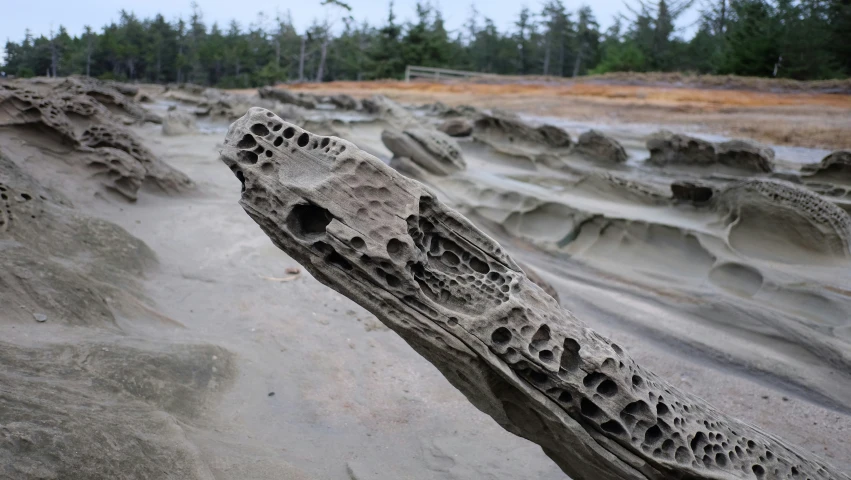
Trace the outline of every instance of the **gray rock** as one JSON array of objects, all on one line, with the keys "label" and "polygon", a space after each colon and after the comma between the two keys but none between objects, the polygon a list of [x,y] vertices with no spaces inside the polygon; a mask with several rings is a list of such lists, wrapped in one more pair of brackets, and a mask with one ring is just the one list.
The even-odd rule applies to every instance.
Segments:
[{"label": "gray rock", "polygon": [[460,117],[449,119],[443,122],[437,129],[452,137],[467,137],[471,135],[473,131],[473,123],[465,118]]},{"label": "gray rock", "polygon": [[188,134],[196,131],[195,120],[193,116],[183,111],[173,110],[175,111],[169,111],[162,125],[162,133],[167,136],[176,136]]},{"label": "gray rock", "polygon": [[455,141],[444,133],[432,129],[415,127],[403,131],[389,129],[382,132],[382,143],[397,157],[408,158],[421,168],[434,175],[446,176],[457,171],[464,170],[466,165],[459,147]]},{"label": "gray rock", "polygon": [[294,93],[286,89],[273,87],[262,87],[257,91],[261,98],[266,99],[273,99],[286,104],[290,104],[309,109],[315,109],[317,102],[314,96],[300,93]]},{"label": "gray rock", "polygon": [[581,153],[595,160],[600,160],[615,163],[624,163],[628,157],[624,147],[616,140],[596,130],[591,130],[580,135],[576,145],[576,150]]},{"label": "gray rock", "polygon": [[47,321],[47,316],[41,313],[33,313],[33,317],[34,317],[36,321],[42,323]]},{"label": "gray rock", "polygon": [[[240,204],[279,248],[303,265],[316,279],[361,304],[431,362],[476,406],[509,431],[538,444],[573,480],[656,479],[723,479],[800,477],[850,479],[823,461],[713,407],[700,398],[685,393],[639,365],[622,348],[588,328],[528,278],[502,247],[454,210],[448,208],[421,184],[406,178],[350,142],[334,137],[321,137],[284,122],[266,110],[256,108],[230,126],[220,157],[243,184]],[[278,124],[294,143],[286,148],[276,147]],[[269,160],[257,161],[258,151]],[[272,132],[261,127],[273,122]]]},{"label": "gray rock", "polygon": [[802,175],[828,181],[840,181],[844,183],[851,183],[851,150],[838,150],[828,155],[820,162],[816,164],[806,165],[802,168]]},{"label": "gray rock", "polygon": [[669,131],[662,131],[652,135],[645,144],[650,152],[649,164],[660,166],[672,165],[706,167],[721,165],[732,168],[752,172],[771,172],[774,168],[774,150],[746,140],[734,140],[717,144],[701,139],[682,134],[675,134]]}]

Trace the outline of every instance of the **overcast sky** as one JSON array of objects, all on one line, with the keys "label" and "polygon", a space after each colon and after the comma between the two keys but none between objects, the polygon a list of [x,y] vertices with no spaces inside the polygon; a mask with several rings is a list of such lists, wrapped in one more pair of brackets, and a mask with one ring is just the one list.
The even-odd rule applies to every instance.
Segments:
[{"label": "overcast sky", "polygon": [[[8,39],[18,42],[22,40],[28,27],[35,35],[47,34],[61,24],[73,35],[79,35],[86,24],[97,30],[118,17],[118,10],[123,9],[135,12],[140,18],[150,17],[160,12],[169,20],[187,16],[191,9],[189,0],[0,0],[5,6],[0,9],[0,39],[4,43]],[[324,19],[328,12],[334,12],[333,7],[322,7],[319,0],[282,1],[254,0],[247,2],[228,0],[197,0],[208,25],[218,22],[223,29],[234,18],[244,27],[257,21],[259,11],[269,20],[273,20],[277,11],[283,14],[289,11],[297,28],[301,30],[315,19]],[[443,13],[448,30],[461,28],[470,14],[471,5],[475,5],[481,18],[490,17],[501,30],[512,28],[518,12],[525,5],[538,12],[544,0],[513,1],[515,0],[433,0]],[[353,10],[352,14],[357,21],[365,20],[374,25],[382,23],[387,17],[389,0],[346,0]],[[568,10],[574,11],[586,3],[591,5],[602,28],[610,25],[614,16],[623,9],[623,0],[563,0]],[[414,18],[416,0],[395,0],[395,10],[398,18],[403,21]],[[680,25],[686,25],[694,21],[697,13],[689,12],[679,21]]]}]

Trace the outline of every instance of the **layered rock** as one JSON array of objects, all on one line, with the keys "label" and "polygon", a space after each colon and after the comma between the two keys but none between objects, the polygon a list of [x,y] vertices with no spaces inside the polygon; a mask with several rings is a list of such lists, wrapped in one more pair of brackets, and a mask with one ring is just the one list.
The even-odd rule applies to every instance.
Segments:
[{"label": "layered rock", "polygon": [[497,115],[482,115],[475,121],[473,136],[476,140],[489,145],[498,151],[507,154],[536,160],[545,156],[549,157],[569,154],[573,143],[569,135],[564,129],[550,125],[543,125],[534,127],[524,122],[515,116]]},{"label": "layered rock", "polygon": [[828,155],[820,162],[816,164],[806,165],[802,168],[802,174],[808,177],[828,181],[833,181],[845,183],[851,183],[851,150],[838,150]]},{"label": "layered rock", "polygon": [[333,104],[337,108],[343,110],[359,110],[361,106],[360,102],[352,96],[345,94],[336,94],[338,95],[333,95],[328,98],[329,102]]},{"label": "layered rock", "polygon": [[416,182],[402,176],[351,143],[338,138],[317,136],[276,118],[272,112],[255,108],[231,126],[220,154],[242,184],[241,205],[277,246],[301,263],[315,278],[365,307],[438,368],[474,404],[508,430],[538,444],[574,480],[643,479],[850,478],[820,460],[751,425],[725,415],[702,400],[685,393],[635,363],[624,349],[589,329],[528,278],[502,247]]},{"label": "layered rock", "polygon": [[462,117],[457,117],[448,119],[442,123],[437,129],[452,137],[467,137],[471,135],[474,127],[472,121]]},{"label": "layered rock", "polygon": [[382,132],[382,142],[395,156],[407,158],[431,174],[442,176],[466,169],[466,163],[463,158],[459,147],[455,141],[441,132],[426,128],[412,128],[401,131],[390,128]]},{"label": "layered rock", "polygon": [[317,104],[316,98],[312,95],[300,93],[294,93],[286,89],[273,87],[263,87],[258,89],[258,93],[262,99],[272,99],[285,104],[292,104],[304,108],[311,109],[315,109]]},{"label": "layered rock", "polygon": [[[24,128],[35,127],[55,135],[81,155],[66,156],[68,161],[79,161],[90,168],[94,177],[100,181],[108,188],[116,191],[131,200],[136,198],[137,192],[146,179],[167,192],[176,193],[192,187],[192,182],[183,174],[163,162],[141,144],[134,134],[120,125],[114,114],[96,99],[103,97],[108,89],[93,83],[70,79],[56,86],[49,85],[36,87],[32,84],[18,83],[4,86],[0,93],[0,127]],[[117,90],[113,90],[110,98],[120,97],[129,103]],[[145,109],[135,104],[131,111]]]},{"label": "layered rock", "polygon": [[774,150],[745,140],[734,140],[717,144],[701,139],[682,134],[677,134],[667,131],[663,131],[653,135],[647,140],[646,145],[650,153],[649,164],[660,166],[673,165],[686,166],[709,167],[720,165],[736,169],[753,172],[771,172],[774,168]]},{"label": "layered rock", "polygon": [[576,144],[576,151],[594,160],[600,160],[613,163],[624,163],[628,157],[624,147],[616,140],[596,130],[591,130],[580,135]]}]

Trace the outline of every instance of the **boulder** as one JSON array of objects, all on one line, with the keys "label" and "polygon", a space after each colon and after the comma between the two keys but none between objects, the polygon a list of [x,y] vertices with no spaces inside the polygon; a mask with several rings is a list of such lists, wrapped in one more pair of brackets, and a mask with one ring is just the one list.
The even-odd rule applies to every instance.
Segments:
[{"label": "boulder", "polygon": [[468,119],[461,117],[446,119],[437,129],[452,137],[467,137],[471,135],[473,131],[473,123]]},{"label": "boulder", "polygon": [[165,136],[174,136],[183,135],[197,131],[194,117],[186,112],[176,110],[174,111],[169,111],[162,125],[162,131]]},{"label": "boulder", "polygon": [[615,139],[596,130],[591,130],[582,134],[578,139],[576,146],[576,150],[591,159],[614,163],[625,163],[628,157],[624,147]]}]

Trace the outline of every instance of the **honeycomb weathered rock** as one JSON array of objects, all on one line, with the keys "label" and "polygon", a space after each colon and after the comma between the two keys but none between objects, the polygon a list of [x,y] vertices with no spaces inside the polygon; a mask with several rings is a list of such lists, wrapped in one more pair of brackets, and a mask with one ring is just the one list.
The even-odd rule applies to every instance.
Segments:
[{"label": "honeycomb weathered rock", "polygon": [[473,131],[473,123],[468,119],[461,117],[449,118],[441,124],[438,128],[441,131],[452,137],[466,137],[471,135]]},{"label": "honeycomb weathered rock", "polygon": [[574,480],[641,479],[850,479],[820,460],[748,424],[723,414],[701,399],[681,391],[635,363],[623,349],[588,328],[531,281],[501,247],[462,216],[444,205],[419,183],[406,178],[344,139],[314,135],[276,117],[273,113],[256,107],[231,126],[220,155],[242,184],[241,205],[277,246],[306,267],[318,280],[364,306],[438,368],[474,404],[508,430],[541,445],[544,451]]}]

